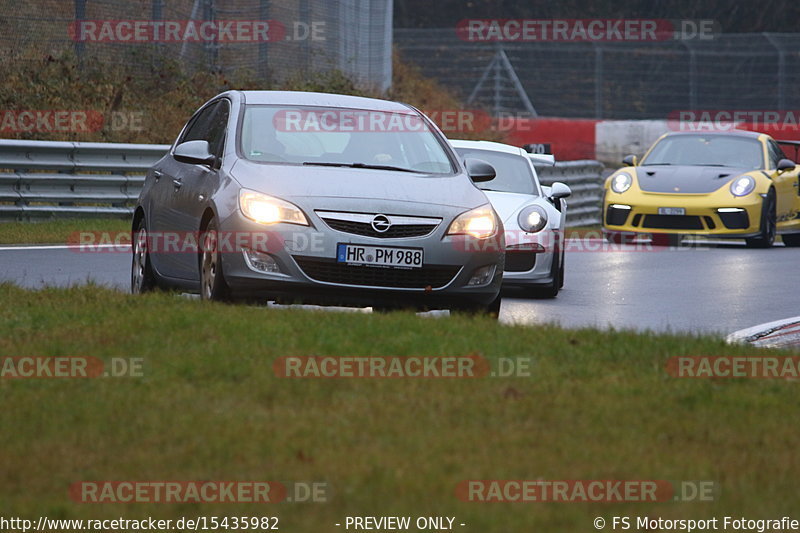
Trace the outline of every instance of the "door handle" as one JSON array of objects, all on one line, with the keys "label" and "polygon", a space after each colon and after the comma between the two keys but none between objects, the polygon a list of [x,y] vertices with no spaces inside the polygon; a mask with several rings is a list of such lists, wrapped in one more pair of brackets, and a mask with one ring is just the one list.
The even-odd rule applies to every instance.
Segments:
[{"label": "door handle", "polygon": [[153,173],[153,175],[156,181],[158,181],[163,175],[162,171],[158,170],[154,170]]},{"label": "door handle", "polygon": [[173,178],[172,182],[174,187],[177,189],[179,189],[182,185],[182,180],[179,178]]}]

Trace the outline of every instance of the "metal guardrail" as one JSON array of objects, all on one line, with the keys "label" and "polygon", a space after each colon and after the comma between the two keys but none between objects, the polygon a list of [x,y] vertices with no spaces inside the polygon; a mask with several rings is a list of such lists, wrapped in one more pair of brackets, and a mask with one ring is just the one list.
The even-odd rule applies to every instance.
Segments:
[{"label": "metal guardrail", "polygon": [[[0,140],[0,219],[13,219],[22,220],[49,217],[129,217],[142,186],[147,169],[167,152],[169,145]],[[536,166],[542,184],[547,186],[558,180],[569,185],[573,193],[569,200],[567,227],[597,224],[601,222],[602,177],[603,165],[596,161],[560,161],[553,166]]]},{"label": "metal guardrail", "polygon": [[568,205],[566,226],[571,227],[593,225],[600,224],[602,220],[603,172],[604,167],[602,163],[593,160],[558,161],[554,166],[545,166],[535,165],[541,184],[547,186],[558,181],[565,183],[571,188],[572,194],[567,200]]},{"label": "metal guardrail", "polygon": [[0,219],[22,220],[49,217],[129,217],[142,186],[147,169],[167,152],[169,145],[0,140]]}]

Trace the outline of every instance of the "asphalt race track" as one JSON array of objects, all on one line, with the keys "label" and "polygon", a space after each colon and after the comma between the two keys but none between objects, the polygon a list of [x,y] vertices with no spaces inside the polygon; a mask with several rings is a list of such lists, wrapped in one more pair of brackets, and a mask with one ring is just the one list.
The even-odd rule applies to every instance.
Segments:
[{"label": "asphalt race track", "polygon": [[[566,286],[555,300],[534,300],[517,293],[505,294],[500,317],[502,322],[526,324],[556,322],[566,327],[611,326],[617,329],[720,333],[725,334],[755,325],[798,315],[798,301],[800,278],[800,248],[786,248],[780,245],[768,250],[748,249],[736,242],[674,249],[644,246],[604,246],[598,242],[594,245],[567,246]],[[128,291],[130,254],[122,252],[81,253],[66,247],[22,247],[0,246],[0,281],[12,281],[24,287],[36,288],[48,285],[64,286],[89,281]]]}]

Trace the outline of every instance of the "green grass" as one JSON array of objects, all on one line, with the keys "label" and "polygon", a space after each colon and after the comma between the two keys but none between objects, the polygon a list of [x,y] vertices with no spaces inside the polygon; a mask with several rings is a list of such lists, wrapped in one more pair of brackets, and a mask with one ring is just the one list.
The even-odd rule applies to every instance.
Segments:
[{"label": "green grass", "polygon": [[[684,380],[667,377],[664,368],[668,356],[766,354],[746,346],[729,346],[714,338],[500,325],[478,317],[426,318],[399,313],[380,315],[214,305],[166,294],[138,297],[92,287],[30,291],[0,284],[0,356],[77,355],[144,358],[144,377],[79,380],[0,380],[0,499],[4,516],[84,518],[278,515],[284,531],[312,532],[335,531],[346,515],[448,515],[469,526],[462,531],[591,531],[594,516],[708,517],[729,514],[771,519],[794,511],[800,466],[797,457],[798,382],[762,380]],[[327,503],[260,505],[77,504],[68,498],[67,486],[79,480],[205,480],[313,480],[329,482],[333,499]],[[458,501],[453,490],[464,479],[540,479],[711,480],[718,482],[722,493],[714,503],[571,503],[481,504]],[[500,357],[530,357],[534,363],[531,377],[456,380],[280,379],[273,376],[272,360],[284,355],[460,355],[479,354],[494,362]]]},{"label": "green grass", "polygon": [[[61,244],[69,242],[81,242],[79,232],[110,232],[112,238],[116,236],[118,232],[130,233],[131,222],[127,219],[61,219],[30,222],[14,222],[0,223],[0,244]],[[100,242],[101,235],[96,235],[93,242]],[[130,242],[128,238],[125,242]]]}]

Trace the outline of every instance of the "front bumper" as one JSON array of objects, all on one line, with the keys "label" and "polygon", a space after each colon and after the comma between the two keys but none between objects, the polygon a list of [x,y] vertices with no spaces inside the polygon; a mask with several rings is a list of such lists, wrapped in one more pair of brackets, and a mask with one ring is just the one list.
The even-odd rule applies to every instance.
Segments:
[{"label": "front bumper", "polygon": [[559,241],[564,237],[559,232],[552,229],[548,226],[536,234],[527,233],[519,229],[513,230],[506,229],[506,249],[505,270],[503,276],[503,287],[512,288],[519,288],[550,285],[553,281],[552,266],[554,258],[564,244]]},{"label": "front bumper", "polygon": [[[222,254],[222,262],[225,279],[233,294],[288,303],[358,306],[408,307],[436,309],[490,304],[499,294],[503,273],[504,247],[502,230],[497,237],[478,243],[469,242],[470,238],[459,236],[445,237],[446,225],[442,224],[430,236],[396,239],[381,239],[347,233],[332,229],[319,220],[311,221],[316,227],[279,224],[267,227],[251,221],[236,213],[221,223],[221,231],[249,234],[267,234],[255,245],[246,243]],[[405,269],[347,265],[335,262],[338,243],[417,248],[424,250],[424,266],[420,269]],[[254,267],[245,254],[247,247],[267,254],[275,264],[277,272],[263,272]],[[489,280],[480,285],[468,285],[476,271],[488,266],[494,269]]]},{"label": "front bumper", "polygon": [[[756,194],[741,198],[725,198],[713,199],[706,195],[638,194],[634,196],[628,196],[607,191],[603,205],[603,228],[609,232],[634,234],[639,233],[688,234],[735,238],[749,237],[759,234],[761,221],[762,197]],[[659,213],[659,208],[683,208],[686,212],[681,215]]]}]

